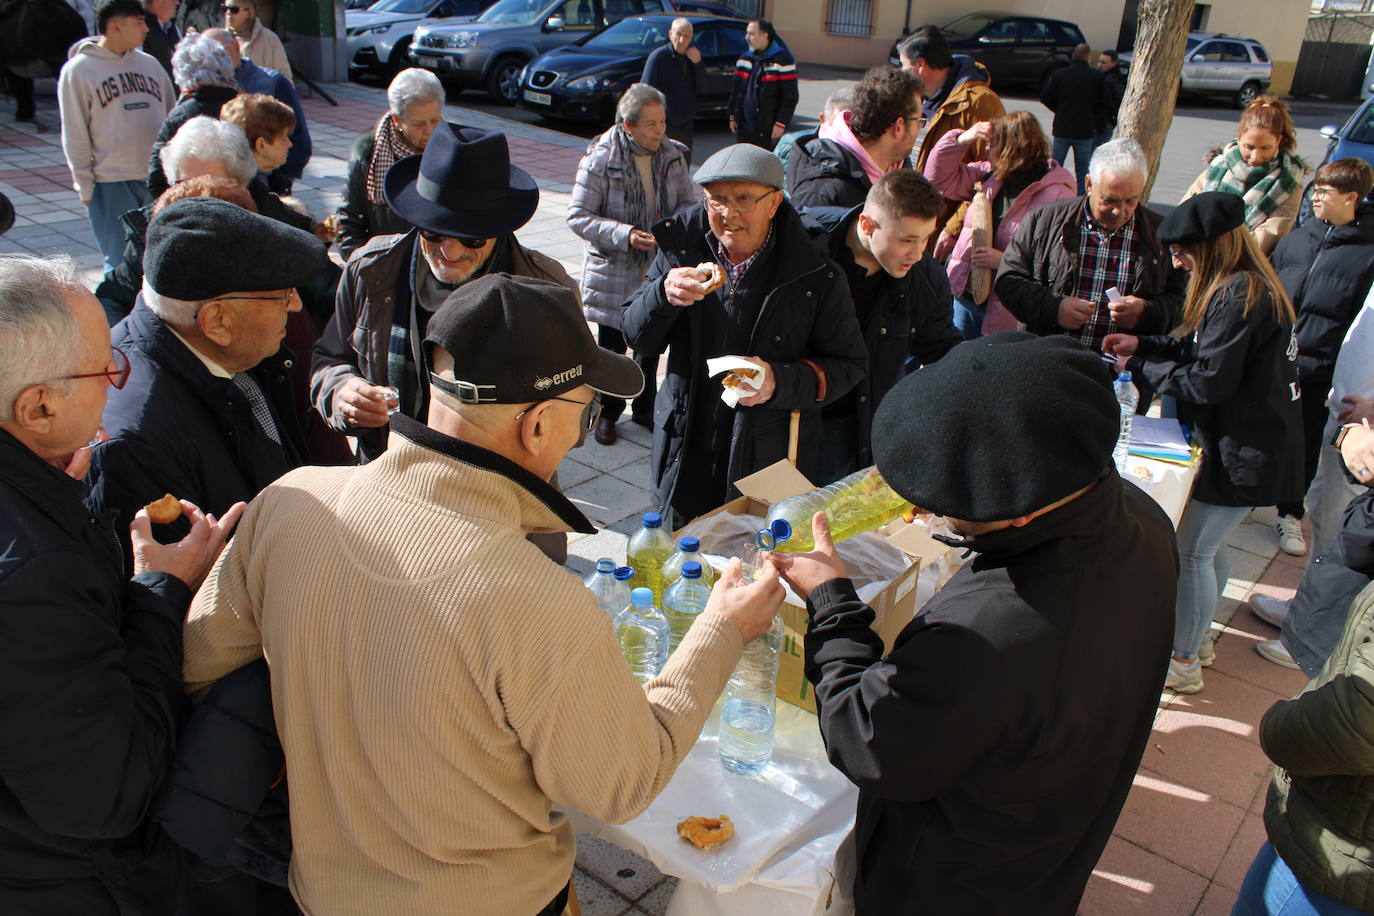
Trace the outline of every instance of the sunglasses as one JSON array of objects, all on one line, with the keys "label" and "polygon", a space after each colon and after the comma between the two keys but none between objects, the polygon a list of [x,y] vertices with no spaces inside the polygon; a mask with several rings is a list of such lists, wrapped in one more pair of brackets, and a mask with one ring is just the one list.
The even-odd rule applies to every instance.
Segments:
[{"label": "sunglasses", "polygon": [[[583,406],[582,425],[584,434],[592,430],[600,416],[602,407],[600,399],[594,396],[590,401],[585,402],[577,400],[555,396],[547,399]],[[540,401],[526,408],[515,415],[514,419],[518,421],[541,403],[546,401]]]},{"label": "sunglasses", "polygon": [[432,244],[441,244],[448,239],[456,240],[464,247],[474,250],[481,249],[491,240],[483,238],[475,238],[456,236],[449,236],[423,229],[418,230],[421,238]]},{"label": "sunglasses", "polygon": [[100,372],[69,375],[53,380],[76,380],[88,378],[105,378],[109,384],[117,390],[123,389],[131,372],[131,365],[127,356],[123,351],[116,347],[112,347],[111,360],[114,366]]},{"label": "sunglasses", "polygon": [[246,8],[233,5],[225,5],[221,6],[221,10],[235,16]]}]

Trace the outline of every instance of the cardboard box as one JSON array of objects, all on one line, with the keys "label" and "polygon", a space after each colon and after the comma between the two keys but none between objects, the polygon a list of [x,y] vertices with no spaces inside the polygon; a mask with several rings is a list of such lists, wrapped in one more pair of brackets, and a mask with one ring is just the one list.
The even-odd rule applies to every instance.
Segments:
[{"label": "cardboard box", "polygon": [[[914,617],[918,577],[922,569],[949,549],[918,525],[905,523],[899,519],[880,529],[879,533],[912,560],[908,569],[887,584],[870,603],[876,615],[872,628],[884,642],[884,653],[889,652],[898,633]],[[735,482],[742,496],[698,518],[707,518],[723,512],[766,517],[772,505],[790,497],[816,489],[794,466],[783,460]],[[777,697],[814,714],[817,710],[812,687],[804,674],[803,640],[808,628],[808,616],[804,604],[794,603],[790,595],[781,610],[785,630],[777,686]],[[696,519],[679,530],[690,528]]]}]

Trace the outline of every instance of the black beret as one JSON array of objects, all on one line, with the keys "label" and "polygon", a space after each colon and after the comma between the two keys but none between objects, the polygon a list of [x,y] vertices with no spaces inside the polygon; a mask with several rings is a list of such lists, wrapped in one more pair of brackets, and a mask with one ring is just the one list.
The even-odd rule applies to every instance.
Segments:
[{"label": "black beret", "polygon": [[1067,336],[1038,337],[1023,331],[1004,331],[960,344],[942,359],[907,376],[885,395],[873,421],[872,450],[879,472],[898,494],[925,510],[966,521],[987,522],[1015,518],[1043,508],[1095,482],[1109,466],[1120,426],[1119,408],[1112,388],[1113,374],[1099,356]]},{"label": "black beret", "polygon": [[1219,236],[1243,224],[1245,215],[1245,206],[1243,198],[1231,192],[1207,191],[1198,194],[1179,204],[1160,224],[1157,234],[1159,239],[1166,244],[1194,242]]},{"label": "black beret", "polygon": [[233,292],[254,292],[293,288],[305,285],[329,264],[325,244],[310,233],[213,197],[187,198],[164,208],[148,225],[144,263],[145,280],[156,293],[176,299],[198,302]]}]

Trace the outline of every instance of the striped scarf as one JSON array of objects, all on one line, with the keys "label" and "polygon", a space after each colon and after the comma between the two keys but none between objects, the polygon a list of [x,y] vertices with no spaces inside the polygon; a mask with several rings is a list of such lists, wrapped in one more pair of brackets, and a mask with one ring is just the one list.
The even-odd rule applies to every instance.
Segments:
[{"label": "striped scarf", "polygon": [[372,156],[367,175],[367,194],[370,203],[385,204],[384,181],[388,170],[399,160],[419,153],[404,138],[390,113],[383,115],[374,132],[374,144]]},{"label": "striped scarf", "polygon": [[1268,218],[1300,184],[1306,165],[1298,156],[1283,149],[1270,162],[1254,167],[1248,166],[1244,161],[1237,141],[1233,140],[1207,165],[1203,191],[1227,191],[1241,196],[1245,203],[1245,223],[1253,230]]},{"label": "striped scarf", "polygon": [[[666,136],[656,151],[650,152],[632,139],[622,125],[617,125],[612,129],[610,139],[611,153],[607,161],[607,167],[617,165],[622,169],[625,221],[636,228],[647,231],[664,215],[667,208],[667,187],[666,174],[670,160],[671,146]],[[650,169],[655,194],[653,199],[648,198],[633,156],[652,154]],[[631,246],[628,253],[630,263],[643,272],[655,252],[641,250]]]}]

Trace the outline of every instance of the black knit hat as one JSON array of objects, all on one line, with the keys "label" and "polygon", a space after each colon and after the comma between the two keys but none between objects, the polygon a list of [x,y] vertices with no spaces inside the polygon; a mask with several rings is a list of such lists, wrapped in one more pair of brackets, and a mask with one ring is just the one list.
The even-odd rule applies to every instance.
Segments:
[{"label": "black knit hat", "polygon": [[453,379],[430,372],[430,383],[466,403],[493,403],[514,404],[543,401],[586,384],[597,392],[628,399],[640,394],[645,381],[635,360],[597,346],[572,291],[561,284],[546,280],[495,273],[470,281],[452,292],[428,324],[425,345],[441,347],[454,358]]},{"label": "black knit hat", "polygon": [[1157,236],[1164,244],[1189,243],[1220,236],[1244,224],[1245,206],[1243,198],[1234,193],[1221,191],[1206,191],[1198,194],[1184,201],[1172,210],[1159,225]]},{"label": "black knit hat", "polygon": [[183,199],[164,208],[148,225],[144,263],[145,282],[158,294],[180,300],[201,301],[234,292],[253,292],[294,288],[307,284],[329,265],[325,244],[310,233],[220,199],[201,197]]},{"label": "black knit hat", "polygon": [[1097,354],[1065,336],[1038,337],[1023,331],[1005,331],[960,344],[939,361],[904,378],[883,399],[873,421],[872,450],[879,471],[896,492],[924,510],[967,521],[986,522],[1015,518],[1045,507],[1095,482],[1108,467],[1120,427],[1119,410],[1112,388],[1113,375]]}]

